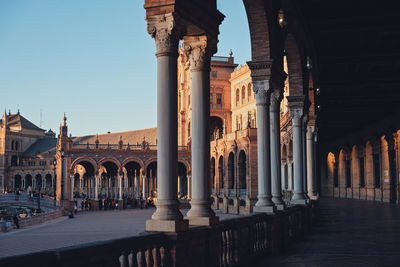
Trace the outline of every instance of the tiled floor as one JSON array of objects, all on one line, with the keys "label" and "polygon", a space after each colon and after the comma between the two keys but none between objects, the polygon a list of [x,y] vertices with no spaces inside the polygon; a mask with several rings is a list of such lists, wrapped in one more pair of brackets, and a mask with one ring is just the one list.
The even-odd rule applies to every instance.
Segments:
[{"label": "tiled floor", "polygon": [[269,257],[261,261],[258,266],[281,266],[300,267],[305,266],[309,267],[346,266],[400,266],[400,206],[391,204],[367,201],[339,199],[322,199],[320,203],[320,218],[318,223],[314,228],[312,234],[307,236],[302,240],[294,244],[284,255]]}]

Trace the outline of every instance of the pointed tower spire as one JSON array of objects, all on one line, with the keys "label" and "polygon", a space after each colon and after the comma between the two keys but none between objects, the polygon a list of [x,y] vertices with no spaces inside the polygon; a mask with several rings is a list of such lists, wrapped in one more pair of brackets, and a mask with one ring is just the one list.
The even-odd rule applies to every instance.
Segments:
[{"label": "pointed tower spire", "polygon": [[66,124],[67,119],[64,111],[63,122],[62,126],[67,126],[67,122]]}]

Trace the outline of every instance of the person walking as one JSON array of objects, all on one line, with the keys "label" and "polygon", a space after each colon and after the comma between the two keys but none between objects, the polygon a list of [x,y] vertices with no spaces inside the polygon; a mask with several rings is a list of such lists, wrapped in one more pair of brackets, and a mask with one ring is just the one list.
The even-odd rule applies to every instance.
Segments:
[{"label": "person walking", "polygon": [[14,214],[13,219],[15,226],[16,224],[17,229],[20,229],[19,220],[17,214]]}]

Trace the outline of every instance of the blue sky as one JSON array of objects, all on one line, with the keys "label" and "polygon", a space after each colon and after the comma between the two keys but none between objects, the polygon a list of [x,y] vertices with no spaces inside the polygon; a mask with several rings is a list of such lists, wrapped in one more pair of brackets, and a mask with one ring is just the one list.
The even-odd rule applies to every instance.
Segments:
[{"label": "blue sky", "polygon": [[[2,0],[0,4],[0,108],[3,114],[5,108],[13,113],[19,108],[22,115],[39,126],[41,110],[43,119],[42,128],[57,130],[64,111],[67,115],[70,131],[74,136],[100,133],[125,131],[152,127],[156,126],[156,71],[155,44],[146,31],[145,12],[142,0],[17,0]],[[232,48],[236,63],[243,64],[250,59],[251,52],[248,25],[242,0],[219,0],[218,9],[227,16],[221,26],[217,55],[226,56]]]}]

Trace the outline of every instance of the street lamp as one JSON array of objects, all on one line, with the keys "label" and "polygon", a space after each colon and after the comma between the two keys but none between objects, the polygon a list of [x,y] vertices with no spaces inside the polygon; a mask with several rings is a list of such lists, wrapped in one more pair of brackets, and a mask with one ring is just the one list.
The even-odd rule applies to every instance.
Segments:
[{"label": "street lamp", "polygon": [[43,181],[39,180],[38,187],[39,191],[38,198],[38,213],[42,212],[40,211],[41,209],[40,204],[41,194],[41,190],[42,182]]},{"label": "street lamp", "polygon": [[65,186],[64,167],[64,159],[65,153],[64,148],[61,148],[60,152],[61,156],[61,164],[62,162],[61,171],[61,200],[64,200],[64,194]]}]

